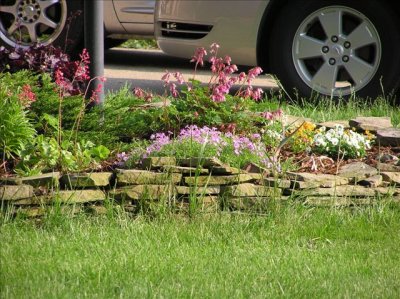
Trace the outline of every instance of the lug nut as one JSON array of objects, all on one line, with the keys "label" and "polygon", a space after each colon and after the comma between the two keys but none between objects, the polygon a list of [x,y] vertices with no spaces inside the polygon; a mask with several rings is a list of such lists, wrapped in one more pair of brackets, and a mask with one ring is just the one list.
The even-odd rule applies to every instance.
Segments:
[{"label": "lug nut", "polygon": [[343,62],[348,62],[349,60],[349,56],[346,55],[342,57]]},{"label": "lug nut", "polygon": [[335,65],[336,64],[336,60],[334,58],[330,58],[329,60],[329,64],[331,65]]},{"label": "lug nut", "polygon": [[323,46],[322,49],[323,54],[324,53],[328,53],[329,51],[329,47],[327,46]]},{"label": "lug nut", "polygon": [[337,41],[338,43],[338,37],[336,36],[332,36],[331,38],[332,42],[336,43]]},{"label": "lug nut", "polygon": [[344,43],[344,47],[347,49],[351,47],[351,43],[347,41]]}]

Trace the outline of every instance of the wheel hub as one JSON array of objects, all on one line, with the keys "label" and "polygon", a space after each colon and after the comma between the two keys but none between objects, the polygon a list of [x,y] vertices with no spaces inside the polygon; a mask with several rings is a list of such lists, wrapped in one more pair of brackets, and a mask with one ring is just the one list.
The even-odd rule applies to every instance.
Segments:
[{"label": "wheel hub", "polygon": [[331,47],[333,56],[338,57],[342,56],[344,52],[344,48],[342,46],[338,45],[335,45]]},{"label": "wheel hub", "polygon": [[20,2],[17,9],[18,13],[17,14],[19,21],[26,23],[32,23],[38,20],[40,16],[41,12],[41,9],[39,3],[35,0],[25,0]]}]

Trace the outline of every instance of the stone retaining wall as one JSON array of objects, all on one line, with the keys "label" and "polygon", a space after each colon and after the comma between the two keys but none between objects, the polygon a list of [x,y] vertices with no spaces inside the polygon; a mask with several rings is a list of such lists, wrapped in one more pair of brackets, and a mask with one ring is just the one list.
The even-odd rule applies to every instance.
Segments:
[{"label": "stone retaining wall", "polygon": [[75,212],[86,210],[102,213],[106,211],[105,202],[113,202],[127,211],[135,213],[153,204],[166,205],[178,209],[187,209],[189,202],[195,202],[201,211],[216,211],[220,209],[248,211],[265,209],[272,200],[300,200],[309,205],[345,205],[372,204],[381,201],[400,202],[400,165],[381,164],[375,168],[359,162],[346,165],[340,169],[338,175],[287,172],[283,177],[273,177],[266,171],[254,165],[246,171],[225,165],[217,159],[183,159],[179,160],[169,157],[147,158],[140,169],[117,169],[113,172],[72,174],[62,175],[58,172],[25,178],[0,178],[0,199],[3,210],[13,213],[23,213],[29,216],[39,216],[44,214],[48,208],[57,205],[64,211]]}]

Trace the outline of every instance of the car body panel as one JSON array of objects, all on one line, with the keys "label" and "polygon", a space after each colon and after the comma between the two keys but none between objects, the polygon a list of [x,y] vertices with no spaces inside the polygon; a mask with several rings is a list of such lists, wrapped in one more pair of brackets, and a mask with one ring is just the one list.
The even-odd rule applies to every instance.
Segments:
[{"label": "car body panel", "polygon": [[[113,30],[109,30],[109,27],[121,26],[124,30],[126,34],[127,33],[138,35],[148,35],[152,36],[154,33],[154,16],[155,0],[114,0],[113,2],[116,18],[109,19],[109,23],[105,23],[107,31],[114,33],[118,33]],[[107,15],[108,11],[104,10],[106,11],[105,16]]]},{"label": "car body panel", "polygon": [[[259,32],[260,24],[269,1],[261,0],[255,0],[249,1],[244,0],[230,1],[229,6],[226,1],[207,1],[207,5],[204,5],[204,1],[197,0],[177,1],[159,0],[156,5],[155,18],[155,33],[159,46],[165,53],[176,56],[183,57],[190,57],[196,47],[207,47],[214,43],[218,43],[219,40],[224,40],[224,47],[220,49],[220,55],[229,54],[236,63],[248,65],[257,65],[256,46]],[[165,38],[162,34],[162,23],[169,21],[196,24],[203,24],[212,25],[213,29],[203,38],[197,39]],[[231,28],[227,36],[226,28]],[[239,41],[237,36],[241,36]],[[212,19],[213,23],[209,24]]]}]

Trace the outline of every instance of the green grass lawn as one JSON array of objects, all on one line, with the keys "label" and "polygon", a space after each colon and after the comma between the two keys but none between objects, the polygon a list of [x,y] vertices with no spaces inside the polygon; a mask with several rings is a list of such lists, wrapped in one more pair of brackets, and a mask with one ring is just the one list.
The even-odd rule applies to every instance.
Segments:
[{"label": "green grass lawn", "polygon": [[18,220],[2,224],[0,234],[1,253],[0,258],[0,298],[247,298],[400,298],[400,209],[396,207],[372,207],[360,209],[314,209],[291,205],[262,216],[229,214],[215,214],[191,218],[173,216],[150,220],[141,217],[134,219],[119,215],[112,217],[79,216],[73,219],[61,218],[50,218],[39,224],[28,221]]}]

